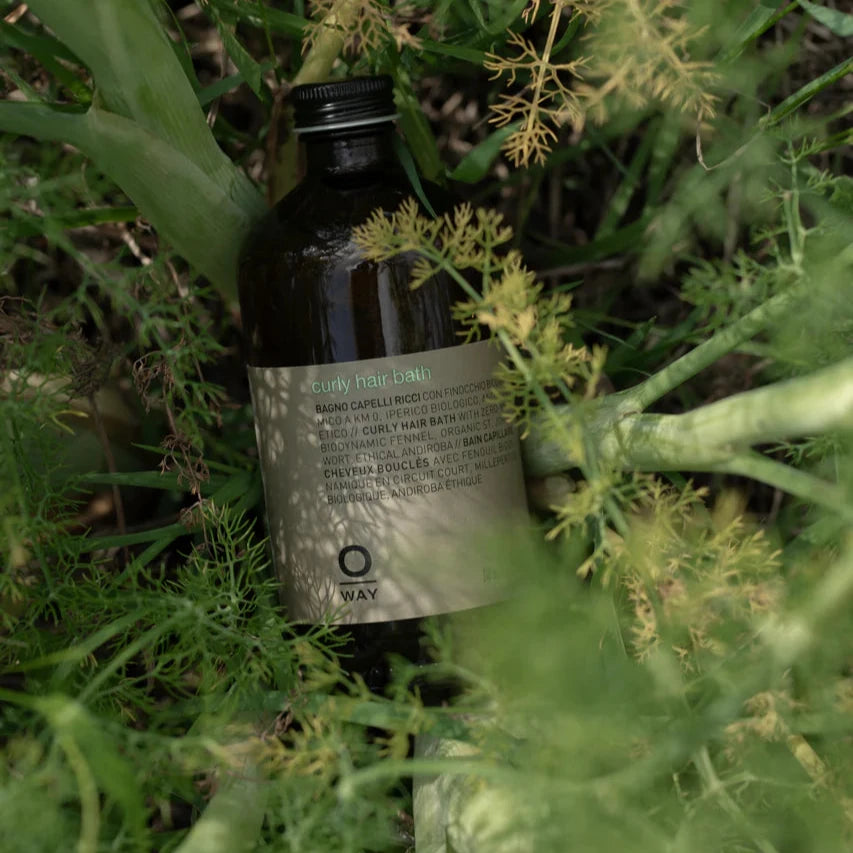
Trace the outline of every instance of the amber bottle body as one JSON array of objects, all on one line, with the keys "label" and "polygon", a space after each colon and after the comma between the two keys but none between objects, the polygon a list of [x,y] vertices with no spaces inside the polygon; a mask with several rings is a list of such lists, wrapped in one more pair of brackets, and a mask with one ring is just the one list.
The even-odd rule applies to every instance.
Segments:
[{"label": "amber bottle body", "polygon": [[[361,129],[312,134],[305,146],[307,165],[305,180],[275,206],[255,228],[240,257],[239,288],[247,362],[252,367],[294,367],[351,362],[416,353],[458,345],[459,338],[450,312],[457,295],[448,279],[439,275],[414,291],[409,286],[412,258],[401,256],[381,264],[363,259],[352,240],[352,227],[366,221],[376,208],[392,213],[412,191],[393,151],[393,125],[386,123]],[[342,653],[345,667],[362,675],[372,690],[381,690],[389,678],[387,655],[396,653],[412,661],[421,660],[419,618],[349,625],[340,629],[351,638]]]}]

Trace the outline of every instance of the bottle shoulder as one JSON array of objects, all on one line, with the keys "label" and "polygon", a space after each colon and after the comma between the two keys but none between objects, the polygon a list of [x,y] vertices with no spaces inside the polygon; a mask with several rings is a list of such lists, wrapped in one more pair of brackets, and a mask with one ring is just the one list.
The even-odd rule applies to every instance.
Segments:
[{"label": "bottle shoulder", "polygon": [[412,191],[410,186],[384,184],[375,191],[351,192],[325,187],[309,179],[274,206],[254,229],[241,254],[238,281],[248,362],[258,366],[288,366],[361,360],[448,347],[457,342],[451,307],[453,299],[451,283],[440,275],[414,291],[410,288],[411,252],[379,262],[365,259],[352,239],[352,227],[364,221],[378,208],[392,213]]},{"label": "bottle shoulder", "polygon": [[327,255],[342,252],[348,255],[353,227],[367,220],[376,208],[393,212],[411,192],[410,188],[398,182],[391,184],[377,182],[352,186],[341,185],[318,179],[307,179],[278,202],[252,227],[241,252],[241,263],[249,262],[253,258],[274,254],[313,255],[317,250]]},{"label": "bottle shoulder", "polygon": [[[395,170],[390,173],[354,176],[310,175],[268,210],[252,228],[244,245],[243,258],[270,252],[302,253],[313,246],[342,248],[349,243],[352,228],[366,221],[377,208],[392,213],[408,198],[416,195],[406,175]],[[424,181],[424,187],[434,209],[440,213],[450,209],[452,200],[446,189]]]}]

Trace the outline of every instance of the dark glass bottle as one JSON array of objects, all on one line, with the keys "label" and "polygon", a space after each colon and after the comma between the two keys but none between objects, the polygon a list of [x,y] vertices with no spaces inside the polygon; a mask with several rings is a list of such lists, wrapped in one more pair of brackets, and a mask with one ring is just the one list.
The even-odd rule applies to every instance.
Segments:
[{"label": "dark glass bottle", "polygon": [[[446,446],[429,427],[428,407],[440,407],[445,393],[477,403],[476,395],[465,397],[450,384],[457,372],[447,354],[461,349],[450,309],[457,295],[449,278],[437,276],[415,291],[409,285],[412,258],[402,256],[380,263],[364,260],[351,240],[352,229],[378,208],[392,213],[412,191],[393,148],[395,110],[390,77],[374,77],[297,87],[292,93],[296,128],[305,144],[306,178],[259,222],[242,250],[239,273],[239,291],[274,557],[288,606],[302,621],[313,621],[357,596],[366,600],[360,616],[354,603],[341,619],[351,639],[347,667],[362,674],[372,690],[380,690],[388,678],[386,655],[394,651],[413,661],[420,658],[418,625],[422,616],[458,607],[442,604],[413,609],[400,592],[406,579],[386,580],[390,557],[384,554],[385,527],[416,507],[422,518],[430,515],[418,503],[438,500],[427,490],[451,484],[454,497],[466,490],[446,476],[452,466],[437,467],[428,449]],[[508,462],[515,495],[499,504],[524,504],[519,460]],[[395,598],[398,603],[383,610],[367,599]],[[429,365],[407,357],[439,350]],[[397,531],[397,540],[408,542],[410,533]],[[393,493],[422,492],[396,500]],[[432,532],[443,539],[441,525]]]}]

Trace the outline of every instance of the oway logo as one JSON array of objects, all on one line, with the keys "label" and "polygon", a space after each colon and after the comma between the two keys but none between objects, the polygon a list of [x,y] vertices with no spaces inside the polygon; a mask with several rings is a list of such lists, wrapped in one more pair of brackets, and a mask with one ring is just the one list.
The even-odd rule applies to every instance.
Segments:
[{"label": "oway logo", "polygon": [[350,544],[340,550],[338,556],[338,565],[341,573],[349,579],[339,582],[342,597],[345,602],[374,601],[379,590],[374,588],[378,582],[374,579],[365,579],[373,567],[373,561],[369,550],[362,545]]}]

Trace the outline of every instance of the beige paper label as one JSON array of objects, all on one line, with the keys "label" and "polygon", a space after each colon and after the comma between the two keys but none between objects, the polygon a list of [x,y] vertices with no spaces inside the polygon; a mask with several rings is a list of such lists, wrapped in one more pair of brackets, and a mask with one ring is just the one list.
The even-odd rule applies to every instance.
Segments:
[{"label": "beige paper label", "polygon": [[490,603],[505,597],[505,584],[477,553],[481,534],[526,519],[526,504],[518,439],[493,399],[494,371],[502,356],[495,346],[486,341],[420,353],[354,362],[291,368],[249,368],[273,553],[291,618],[316,622],[329,615],[338,623],[385,621],[451,612]]}]

